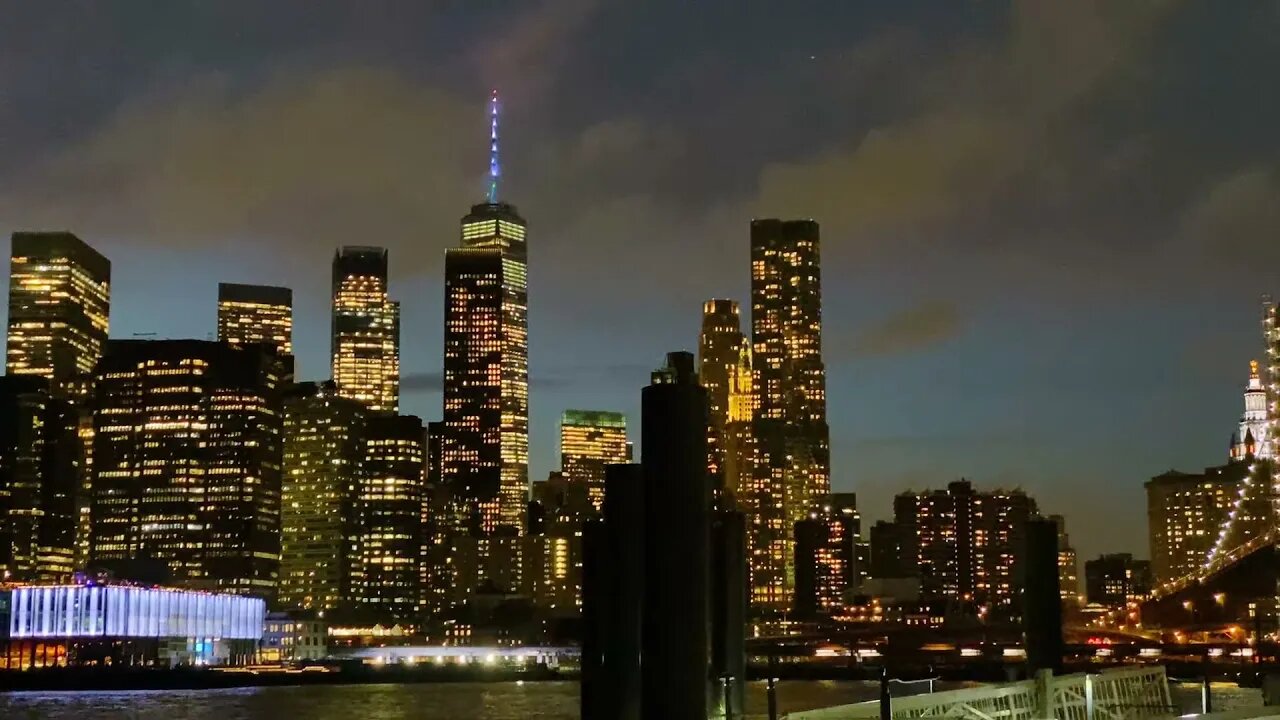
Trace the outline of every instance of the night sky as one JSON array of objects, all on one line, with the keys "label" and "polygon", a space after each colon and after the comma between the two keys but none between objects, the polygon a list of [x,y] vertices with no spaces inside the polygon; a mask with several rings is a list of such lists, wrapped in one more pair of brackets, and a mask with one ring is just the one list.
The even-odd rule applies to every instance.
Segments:
[{"label": "night sky", "polygon": [[970,476],[978,486],[1024,487],[1046,512],[1063,513],[1080,554],[1130,550],[1146,557],[1144,480],[1169,468],[1194,469],[1224,461],[1249,360],[1260,353],[1258,296],[1280,290],[1280,82],[1280,3],[1268,2],[803,2],[569,0],[565,2],[0,2],[0,230],[71,229],[113,260],[112,336],[206,337],[213,333],[218,281],[292,286],[301,378],[327,378],[329,263],[338,244],[382,244],[390,249],[393,297],[403,302],[403,411],[439,419],[444,248],[458,244],[458,219],[483,198],[487,147],[486,102],[493,87],[504,95],[502,195],[530,221],[531,478],[557,467],[558,414],[567,407],[626,411],[637,441],[639,391],[668,349],[695,349],[702,301],[716,295],[748,300],[748,221],[754,216],[812,217],[822,224],[824,319],[834,490],[857,490],[864,517],[886,517],[892,494]]}]

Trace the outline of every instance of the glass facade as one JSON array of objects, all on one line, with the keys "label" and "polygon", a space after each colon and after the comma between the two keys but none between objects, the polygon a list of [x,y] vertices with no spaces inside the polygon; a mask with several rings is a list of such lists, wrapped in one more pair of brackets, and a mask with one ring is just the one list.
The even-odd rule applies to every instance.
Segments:
[{"label": "glass facade", "polygon": [[127,638],[207,638],[256,640],[261,638],[266,610],[265,601],[259,598],[140,587],[75,585],[59,586],[21,587],[9,591],[9,638],[79,638],[102,637]]},{"label": "glass facade", "polygon": [[190,340],[140,341],[111,340],[97,373],[94,413],[90,562],[124,574],[139,570],[138,557],[165,568],[165,580],[183,588],[272,596],[276,591],[280,554],[281,429],[278,356],[266,346],[239,348],[222,343]]}]

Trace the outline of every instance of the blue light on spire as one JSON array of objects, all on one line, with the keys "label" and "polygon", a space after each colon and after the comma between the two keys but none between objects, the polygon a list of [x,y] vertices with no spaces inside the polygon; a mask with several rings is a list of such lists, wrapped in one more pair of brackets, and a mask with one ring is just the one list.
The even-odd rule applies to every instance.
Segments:
[{"label": "blue light on spire", "polygon": [[491,205],[497,203],[499,178],[500,174],[498,148],[498,117],[499,113],[498,102],[498,93],[496,89],[492,92],[490,108],[491,123],[490,132],[490,161],[489,174],[488,201]]}]

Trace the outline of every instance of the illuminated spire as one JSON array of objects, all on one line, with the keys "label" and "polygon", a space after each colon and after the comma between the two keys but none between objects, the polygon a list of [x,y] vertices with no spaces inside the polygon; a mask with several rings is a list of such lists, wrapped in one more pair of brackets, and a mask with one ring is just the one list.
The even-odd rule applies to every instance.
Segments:
[{"label": "illuminated spire", "polygon": [[490,161],[489,174],[488,201],[491,205],[497,203],[499,175],[500,175],[498,150],[498,118],[499,114],[498,93],[496,89],[492,92],[490,107],[490,118],[491,122],[490,129]]}]

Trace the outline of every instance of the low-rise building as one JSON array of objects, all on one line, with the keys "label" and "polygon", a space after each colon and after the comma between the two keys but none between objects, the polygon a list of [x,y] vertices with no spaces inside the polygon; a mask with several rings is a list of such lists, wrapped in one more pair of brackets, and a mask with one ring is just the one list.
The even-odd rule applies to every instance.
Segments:
[{"label": "low-rise building", "polygon": [[261,650],[259,657],[260,661],[270,663],[277,662],[286,663],[320,659],[328,656],[328,624],[322,620],[313,612],[271,612],[266,618]]},{"label": "low-rise building", "polygon": [[83,584],[21,587],[0,591],[0,669],[9,670],[65,666],[157,666],[249,664],[255,660],[264,629],[265,601],[260,598],[153,587]]}]

